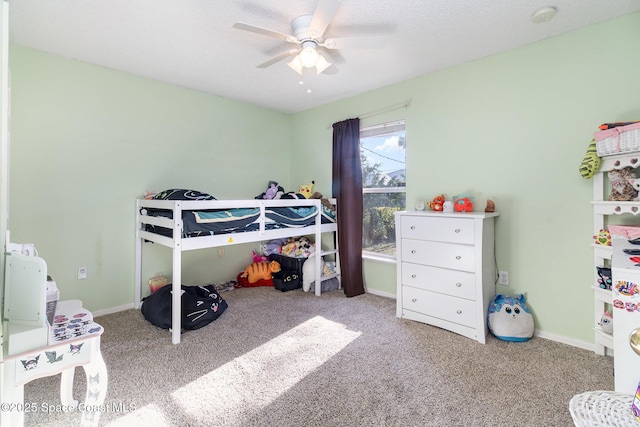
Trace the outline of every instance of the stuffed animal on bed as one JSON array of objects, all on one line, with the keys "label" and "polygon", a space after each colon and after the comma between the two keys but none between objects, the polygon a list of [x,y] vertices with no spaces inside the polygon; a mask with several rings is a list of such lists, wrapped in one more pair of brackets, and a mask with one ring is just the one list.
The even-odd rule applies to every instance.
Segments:
[{"label": "stuffed animal on bed", "polygon": [[262,193],[255,197],[255,199],[279,199],[284,193],[284,189],[278,185],[278,182],[274,181],[269,181],[266,191]]},{"label": "stuffed animal on bed", "polygon": [[306,199],[310,198],[315,182],[311,180],[311,183],[307,185],[303,185],[298,189],[298,193],[303,195]]},{"label": "stuffed animal on bed", "polygon": [[524,294],[519,294],[518,298],[508,297],[498,294],[490,304],[488,310],[488,326],[491,333],[499,339],[506,341],[527,341],[533,336],[534,328],[534,322],[533,317],[526,304]]},{"label": "stuffed animal on bed", "polygon": [[311,196],[313,188],[315,181],[313,181],[309,184],[300,186],[297,192],[289,192],[284,194],[279,198],[286,199],[307,199]]},{"label": "stuffed animal on bed", "polygon": [[335,210],[335,206],[331,204],[329,200],[322,195],[322,193],[316,191],[308,198],[313,199],[320,199],[322,205],[326,208],[330,210]]},{"label": "stuffed animal on bed", "polygon": [[241,277],[246,278],[249,283],[254,283],[262,279],[267,280],[272,279],[273,273],[279,272],[281,268],[279,263],[276,261],[272,261],[270,262],[263,262],[253,263],[248,266],[241,275]]}]

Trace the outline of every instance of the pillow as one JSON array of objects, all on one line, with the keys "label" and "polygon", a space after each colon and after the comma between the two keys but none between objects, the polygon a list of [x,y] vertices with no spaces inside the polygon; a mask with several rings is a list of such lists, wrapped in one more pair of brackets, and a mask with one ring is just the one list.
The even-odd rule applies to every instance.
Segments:
[{"label": "pillow", "polygon": [[534,322],[533,317],[526,304],[524,294],[519,294],[518,298],[508,297],[498,294],[489,306],[488,313],[488,326],[491,333],[499,339],[506,341],[527,341],[533,336],[534,328]]},{"label": "pillow", "polygon": [[153,199],[158,200],[216,200],[214,197],[206,193],[194,190],[180,189],[170,189],[161,192],[153,196]]}]

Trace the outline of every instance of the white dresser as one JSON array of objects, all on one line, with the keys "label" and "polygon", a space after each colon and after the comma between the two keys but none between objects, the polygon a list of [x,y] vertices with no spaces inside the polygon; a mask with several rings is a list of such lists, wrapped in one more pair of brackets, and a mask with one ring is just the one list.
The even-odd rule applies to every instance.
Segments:
[{"label": "white dresser", "polygon": [[440,327],[473,339],[484,344],[488,333],[486,311],[495,294],[494,219],[500,214],[479,212],[467,213],[454,213],[411,211],[396,212],[397,278],[397,317],[418,321]]}]

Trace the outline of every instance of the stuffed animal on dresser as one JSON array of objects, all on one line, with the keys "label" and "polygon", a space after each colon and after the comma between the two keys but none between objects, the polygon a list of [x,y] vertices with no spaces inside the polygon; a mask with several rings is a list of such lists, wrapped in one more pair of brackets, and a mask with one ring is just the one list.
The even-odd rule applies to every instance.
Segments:
[{"label": "stuffed animal on dresser", "polygon": [[611,193],[609,197],[609,201],[630,201],[636,199],[638,195],[638,190],[636,190],[630,181],[636,179],[636,176],[631,167],[626,167],[618,170],[614,169],[608,172],[608,176],[611,182]]}]

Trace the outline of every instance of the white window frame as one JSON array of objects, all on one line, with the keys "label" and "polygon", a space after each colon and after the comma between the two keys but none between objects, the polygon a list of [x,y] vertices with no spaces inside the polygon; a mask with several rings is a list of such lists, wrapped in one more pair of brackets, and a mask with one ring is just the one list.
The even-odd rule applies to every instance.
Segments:
[{"label": "white window frame", "polygon": [[[406,131],[405,121],[400,119],[399,121],[389,122],[365,127],[360,130],[360,139],[375,136],[392,135],[399,130]],[[368,194],[404,193],[406,194],[406,146],[405,149],[405,186],[401,187],[381,187],[367,188],[363,187],[363,195]],[[396,256],[384,254],[372,251],[368,251],[363,249],[362,254],[363,259],[368,259],[388,263],[396,263]],[[405,210],[406,208],[406,196],[405,198]]]}]

